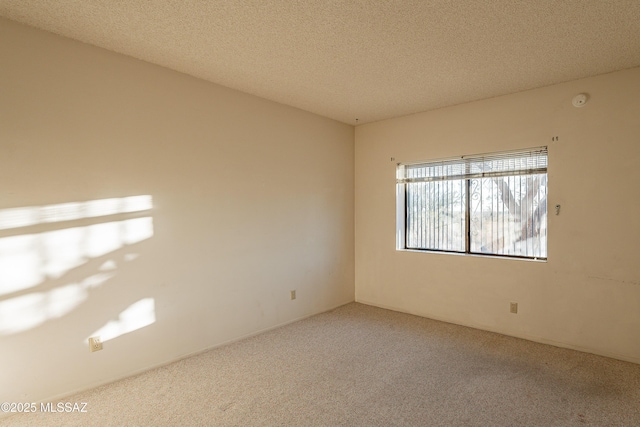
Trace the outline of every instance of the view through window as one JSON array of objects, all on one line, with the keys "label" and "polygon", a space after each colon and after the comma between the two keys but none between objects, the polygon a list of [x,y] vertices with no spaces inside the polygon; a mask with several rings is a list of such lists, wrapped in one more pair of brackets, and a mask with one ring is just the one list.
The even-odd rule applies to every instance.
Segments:
[{"label": "view through window", "polygon": [[413,164],[399,164],[397,170],[397,200],[398,206],[397,249],[406,249],[453,252],[543,259],[547,259],[547,147],[532,149],[470,156]]}]

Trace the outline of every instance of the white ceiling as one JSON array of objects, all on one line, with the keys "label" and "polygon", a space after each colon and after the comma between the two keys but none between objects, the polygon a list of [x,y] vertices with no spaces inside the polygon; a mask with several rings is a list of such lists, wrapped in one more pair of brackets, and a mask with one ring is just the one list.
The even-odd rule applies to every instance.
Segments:
[{"label": "white ceiling", "polygon": [[632,67],[640,66],[640,0],[632,0],[219,0],[0,0],[0,16],[157,64],[248,93],[293,106],[350,124],[364,123],[511,93]]}]

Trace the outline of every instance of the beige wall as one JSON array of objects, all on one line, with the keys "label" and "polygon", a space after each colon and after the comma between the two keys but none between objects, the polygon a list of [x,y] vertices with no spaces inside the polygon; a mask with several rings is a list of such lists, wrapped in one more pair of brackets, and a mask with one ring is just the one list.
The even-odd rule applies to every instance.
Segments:
[{"label": "beige wall", "polygon": [[[67,202],[82,202],[142,195],[152,196],[153,208],[137,214],[115,212],[107,216],[0,229],[0,264],[14,275],[0,274],[0,401],[28,402],[51,398],[113,380],[186,355],[347,303],[354,300],[354,127],[225,88],[143,62],[0,19],[0,218],[14,212],[11,208],[27,207],[25,215]],[[129,309],[140,301],[152,301],[153,323],[105,342],[102,352],[90,353],[84,339],[107,324],[124,331],[137,324]],[[142,216],[148,226],[138,238],[124,222]],[[288,299],[291,289],[297,290],[297,300]],[[53,266],[69,265],[51,275]]]},{"label": "beige wall", "polygon": [[[570,347],[640,363],[640,220],[640,166],[640,69],[634,69],[549,87],[361,126],[356,129],[356,301],[562,346]],[[549,206],[562,205],[561,214],[556,217],[550,209],[549,224],[548,263],[430,253],[395,251],[395,162],[408,162],[529,147],[549,146]],[[571,103],[573,96],[583,91],[592,98],[584,108],[574,108]],[[509,314],[509,301],[519,302],[519,314]]]}]

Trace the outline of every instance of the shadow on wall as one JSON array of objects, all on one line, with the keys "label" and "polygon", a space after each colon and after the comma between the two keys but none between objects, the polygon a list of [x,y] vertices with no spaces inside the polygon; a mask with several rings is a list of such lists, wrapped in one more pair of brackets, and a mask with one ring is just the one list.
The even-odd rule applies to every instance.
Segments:
[{"label": "shadow on wall", "polygon": [[[137,244],[153,237],[152,197],[148,195],[136,196],[41,206],[15,208],[0,210],[0,336],[20,333],[69,314],[89,298],[93,289],[103,286],[118,273],[118,265],[134,261],[140,255],[134,251]],[[145,298],[136,302],[120,313],[117,320],[110,321],[89,336],[99,335],[105,341],[149,325],[155,322],[154,298]]]}]

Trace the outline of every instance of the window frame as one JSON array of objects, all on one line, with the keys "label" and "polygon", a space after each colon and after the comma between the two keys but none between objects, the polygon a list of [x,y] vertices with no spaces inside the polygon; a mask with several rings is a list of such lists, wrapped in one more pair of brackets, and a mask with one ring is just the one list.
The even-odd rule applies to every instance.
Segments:
[{"label": "window frame", "polygon": [[[548,258],[548,204],[548,148],[545,146],[533,148],[498,152],[475,155],[467,155],[450,158],[408,163],[396,163],[396,250],[401,251],[427,252],[503,258],[546,262]],[[545,195],[544,200],[546,207],[543,214],[545,224],[544,247],[544,256],[510,254],[472,251],[471,232],[471,184],[474,179],[478,180],[495,176],[510,177],[544,175],[545,183],[544,182]],[[464,251],[431,248],[419,248],[407,247],[408,221],[409,214],[407,197],[408,186],[412,181],[406,175],[406,167],[430,166],[444,164],[464,165],[465,177],[442,178],[447,179],[463,180],[465,189],[464,214]],[[531,169],[522,168],[517,170],[492,173],[470,173],[469,165],[482,159],[511,159],[524,158],[533,155],[544,159],[544,166]],[[430,182],[437,181],[441,178],[437,177]],[[542,242],[540,234],[536,237]]]}]

